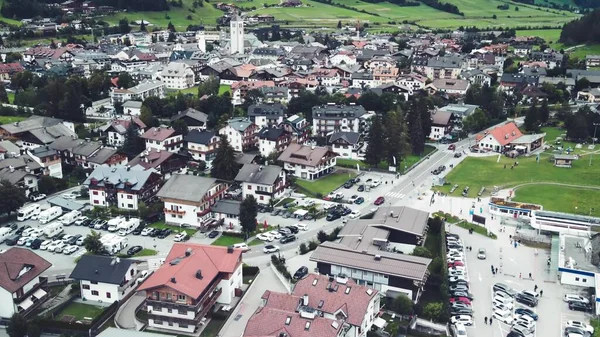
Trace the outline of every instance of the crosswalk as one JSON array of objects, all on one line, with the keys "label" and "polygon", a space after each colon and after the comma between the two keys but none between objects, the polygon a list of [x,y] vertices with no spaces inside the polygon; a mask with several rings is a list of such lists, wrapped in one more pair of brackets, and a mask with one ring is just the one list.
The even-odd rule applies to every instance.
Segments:
[{"label": "crosswalk", "polygon": [[396,198],[401,199],[405,197],[405,194],[403,194],[399,192],[389,192],[384,195],[387,197]]}]

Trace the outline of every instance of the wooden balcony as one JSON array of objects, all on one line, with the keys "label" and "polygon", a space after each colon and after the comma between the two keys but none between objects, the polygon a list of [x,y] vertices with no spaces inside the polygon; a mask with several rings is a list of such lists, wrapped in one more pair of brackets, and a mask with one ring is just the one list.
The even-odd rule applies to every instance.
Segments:
[{"label": "wooden balcony", "polygon": [[184,215],[186,214],[186,212],[185,210],[181,211],[169,209],[168,208],[164,208],[163,211],[167,214]]}]

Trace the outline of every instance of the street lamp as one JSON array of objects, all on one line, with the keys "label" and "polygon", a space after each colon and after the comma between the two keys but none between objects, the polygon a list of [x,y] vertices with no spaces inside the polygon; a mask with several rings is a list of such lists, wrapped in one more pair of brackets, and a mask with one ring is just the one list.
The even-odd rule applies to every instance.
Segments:
[{"label": "street lamp", "polygon": [[[600,123],[593,123],[594,127],[595,126],[594,130],[593,143],[592,145],[594,146],[595,144],[596,134],[597,126],[600,125]],[[591,152],[590,153],[590,159],[589,166],[593,165],[592,164],[593,151]]]}]

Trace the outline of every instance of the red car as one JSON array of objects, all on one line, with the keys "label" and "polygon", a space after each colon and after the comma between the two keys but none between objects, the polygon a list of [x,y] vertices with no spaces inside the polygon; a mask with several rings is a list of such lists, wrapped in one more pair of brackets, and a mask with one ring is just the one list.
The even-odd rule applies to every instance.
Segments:
[{"label": "red car", "polygon": [[448,263],[447,265],[448,267],[463,266],[464,266],[464,263],[459,261],[454,261],[456,262]]},{"label": "red car", "polygon": [[376,205],[380,205],[384,203],[385,201],[384,197],[381,196],[377,198],[374,203]]},{"label": "red car", "polygon": [[461,302],[468,305],[471,305],[471,301],[467,298],[465,297],[454,297],[449,299],[450,303],[457,302]]},{"label": "red car", "polygon": [[448,150],[453,150],[453,152],[456,148],[454,144],[450,144],[448,147]]}]

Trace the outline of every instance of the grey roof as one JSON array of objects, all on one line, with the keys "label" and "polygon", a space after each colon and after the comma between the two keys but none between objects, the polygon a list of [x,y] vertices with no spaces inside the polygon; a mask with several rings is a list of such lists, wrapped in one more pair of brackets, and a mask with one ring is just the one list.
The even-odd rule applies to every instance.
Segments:
[{"label": "grey roof", "polygon": [[444,56],[442,57],[434,57],[430,58],[427,62],[427,66],[429,67],[436,68],[460,68],[463,62],[463,58],[456,56]]},{"label": "grey roof", "polygon": [[198,110],[192,108],[188,108],[188,109],[181,111],[176,115],[171,118],[171,122],[175,121],[182,118],[187,117],[195,120],[204,124],[206,124],[206,123],[208,119],[208,115],[205,113]]},{"label": "grey roof", "polygon": [[567,86],[574,86],[575,84],[575,79],[566,77],[547,77],[545,76],[540,78],[540,84],[548,83],[556,85],[557,84],[562,82],[563,83]]},{"label": "grey roof", "polygon": [[578,157],[575,155],[567,155],[558,154],[554,155],[554,158],[558,160],[576,160]]},{"label": "grey roof", "polygon": [[87,159],[88,162],[99,164],[103,164],[114,155],[117,154],[118,150],[108,147],[104,147],[89,157]]},{"label": "grey roof", "polygon": [[172,335],[167,334],[163,334],[155,332],[149,333],[151,332],[147,332],[132,330],[121,329],[110,327],[97,334],[97,337],[172,337]]},{"label": "grey roof", "polygon": [[328,105],[315,106],[312,108],[312,112],[313,118],[324,119],[336,120],[340,120],[346,118],[358,118],[365,114],[366,110],[360,105],[344,105],[326,104]]},{"label": "grey roof", "polygon": [[[326,242],[318,246],[311,256],[310,261],[342,266],[367,271],[421,281],[425,278],[431,259],[409,255],[382,251],[372,250],[363,251],[355,250],[340,243]],[[381,256],[379,260],[375,260],[375,256]]]},{"label": "grey roof", "polygon": [[438,89],[453,90],[465,90],[469,87],[470,83],[466,80],[456,79],[435,79],[432,83],[433,86]]},{"label": "grey roof", "polygon": [[217,183],[217,179],[213,178],[202,177],[191,175],[174,174],[163,186],[156,195],[157,197],[196,202],[200,202],[204,197],[207,191]]},{"label": "grey roof", "polygon": [[4,141],[0,141],[0,149],[2,149],[6,150],[6,152],[10,154],[11,153],[19,154],[20,153],[20,149],[18,146],[11,142],[7,140],[2,140]]},{"label": "grey roof", "polygon": [[229,120],[226,123],[234,129],[239,132],[244,132],[247,128],[253,124],[253,122],[247,119],[243,118],[233,118]]},{"label": "grey roof", "polygon": [[47,203],[53,206],[58,206],[64,209],[71,210],[80,210],[84,208],[85,206],[86,205],[76,201],[66,199],[61,196],[58,196],[47,199]]},{"label": "grey roof", "polygon": [[332,143],[338,140],[343,140],[348,143],[351,144],[357,144],[360,138],[360,133],[354,132],[335,132],[330,136],[329,143]]},{"label": "grey roof", "polygon": [[341,237],[340,243],[350,248],[361,251],[372,249],[379,250],[378,246],[374,244],[374,240],[378,240],[387,242],[390,234],[389,230],[369,226],[365,226],[355,222],[345,224],[338,236]]},{"label": "grey roof", "polygon": [[546,68],[540,67],[526,67],[522,69],[522,73],[526,75],[537,76],[546,76],[547,73]]},{"label": "grey roof", "polygon": [[240,213],[240,207],[241,203],[240,201],[230,200],[220,200],[210,208],[213,213],[218,213],[232,215],[239,215]]},{"label": "grey roof", "polygon": [[161,71],[161,76],[182,77],[187,76],[186,71],[189,67],[189,66],[183,63],[171,62]]},{"label": "grey roof", "polygon": [[49,146],[54,149],[60,151],[62,151],[69,150],[78,145],[82,142],[85,141],[72,137],[64,136],[58,138],[52,142]]},{"label": "grey roof", "polygon": [[457,104],[450,104],[441,108],[437,109],[440,111],[445,111],[452,112],[453,114],[465,117],[473,113],[479,106],[477,105],[473,105],[461,103]]},{"label": "grey roof", "polygon": [[7,168],[11,166],[16,169],[21,168],[29,167],[30,169],[35,170],[41,168],[42,166],[32,158],[26,154],[21,156],[13,158],[7,158],[0,161],[0,168]]},{"label": "grey roof", "polygon": [[392,207],[381,207],[374,215],[372,219],[360,219],[348,221],[348,223],[356,223],[363,226],[371,226],[404,232],[419,236],[423,236],[426,230],[429,214],[428,212],[423,211],[405,206],[396,206]]},{"label": "grey roof", "polygon": [[138,101],[129,100],[122,104],[122,106],[124,109],[131,108],[141,108],[142,104],[142,102]]},{"label": "grey roof", "polygon": [[34,157],[43,158],[49,156],[56,155],[57,151],[53,149],[48,146],[40,146],[30,151],[30,154],[36,156]]},{"label": "grey roof", "polygon": [[241,164],[242,165],[251,163],[255,160],[257,156],[256,154],[244,153],[240,153],[236,155],[235,160],[237,164]]},{"label": "grey roof", "polygon": [[125,259],[96,255],[92,255],[85,254],[81,258],[71,273],[70,278],[78,280],[95,281],[95,282],[120,285],[123,281],[128,270],[134,261],[129,259]]},{"label": "grey roof", "polygon": [[78,144],[72,148],[72,153],[75,155],[89,156],[100,149],[103,145],[101,143],[94,141],[88,141],[80,140]]},{"label": "grey roof", "polygon": [[39,140],[44,144],[52,143],[56,139],[63,136],[74,136],[76,135],[73,131],[63,124],[56,124],[56,125],[29,130],[29,133],[35,137]]},{"label": "grey roof", "polygon": [[280,166],[276,166],[270,165],[266,166],[254,164],[244,164],[236,176],[234,180],[237,181],[257,184],[268,185],[273,185],[281,173],[282,169]]},{"label": "grey roof", "polygon": [[114,188],[126,188],[131,190],[138,191],[142,189],[146,182],[154,172],[153,170],[144,171],[143,168],[138,169],[136,168],[129,168],[122,166],[107,167],[105,166],[100,166],[95,168],[93,172],[88,177],[83,184],[89,186],[94,181],[96,181],[96,186],[104,187],[106,182],[116,187]]},{"label": "grey roof", "polygon": [[285,106],[280,103],[262,103],[258,104],[253,104],[248,107],[247,115],[250,117],[261,116],[284,116],[286,110]]},{"label": "grey roof", "polygon": [[282,128],[268,127],[263,127],[257,134],[257,135],[259,139],[263,139],[271,141],[276,141],[282,136],[289,135],[289,133]]},{"label": "grey roof", "polygon": [[9,181],[12,185],[19,183],[24,177],[28,175],[32,175],[31,173],[27,173],[26,171],[18,169],[14,169],[11,173],[11,169],[7,167],[0,169],[0,180],[5,180]]},{"label": "grey roof", "polygon": [[210,143],[211,139],[215,136],[219,137],[220,140],[220,137],[213,131],[192,130],[185,136],[184,140],[187,142],[191,142],[197,144],[202,144],[206,145]]},{"label": "grey roof", "polygon": [[0,125],[3,129],[12,134],[20,133],[45,127],[56,125],[62,122],[62,120],[54,118],[38,116],[34,115],[25,120],[18,122]]},{"label": "grey roof", "polygon": [[512,141],[511,140],[511,144],[526,144],[531,143],[535,141],[544,137],[545,133],[541,134],[531,134],[523,135]]}]

